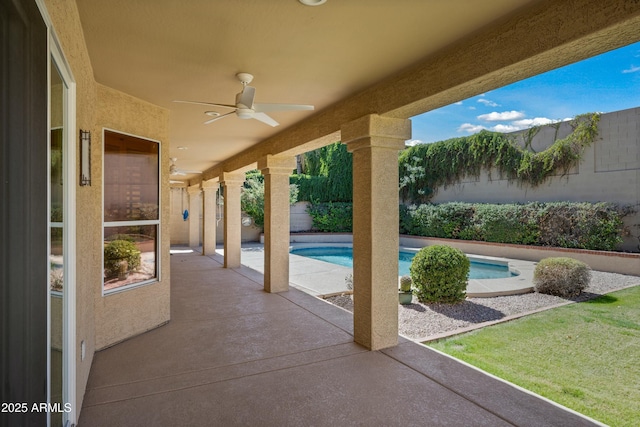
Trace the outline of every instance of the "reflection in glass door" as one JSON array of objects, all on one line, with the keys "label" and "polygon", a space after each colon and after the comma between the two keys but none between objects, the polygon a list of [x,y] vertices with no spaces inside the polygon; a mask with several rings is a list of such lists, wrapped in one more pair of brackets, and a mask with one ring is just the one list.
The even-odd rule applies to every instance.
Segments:
[{"label": "reflection in glass door", "polygon": [[[50,402],[57,409],[64,409],[63,392],[63,382],[64,378],[63,365],[65,348],[64,343],[64,309],[65,285],[64,232],[64,176],[65,164],[64,153],[65,142],[64,113],[64,83],[56,67],[52,65],[51,70],[50,105],[50,180],[49,184],[50,214],[49,286],[50,292],[50,367],[49,382]],[[63,411],[50,411],[50,426],[63,426]]]}]

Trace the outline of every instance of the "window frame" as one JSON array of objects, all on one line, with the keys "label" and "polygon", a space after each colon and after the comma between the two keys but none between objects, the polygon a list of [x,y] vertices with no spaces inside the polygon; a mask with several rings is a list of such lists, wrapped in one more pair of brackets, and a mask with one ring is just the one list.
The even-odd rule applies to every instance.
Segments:
[{"label": "window frame", "polygon": [[[142,281],[121,286],[111,289],[105,289],[104,264],[104,250],[101,251],[102,267],[102,282],[101,291],[103,297],[119,293],[160,282],[162,278],[161,258],[160,253],[162,235],[161,231],[162,227],[162,177],[162,144],[160,140],[125,132],[111,128],[103,127],[102,130],[102,199],[102,243],[104,246],[105,232],[105,228],[114,227],[119,227],[156,225],[155,254],[155,267],[156,273],[155,277]],[[154,220],[110,221],[105,221],[105,173],[106,143],[105,145],[106,132],[111,132],[148,141],[158,145],[158,219]]]}]

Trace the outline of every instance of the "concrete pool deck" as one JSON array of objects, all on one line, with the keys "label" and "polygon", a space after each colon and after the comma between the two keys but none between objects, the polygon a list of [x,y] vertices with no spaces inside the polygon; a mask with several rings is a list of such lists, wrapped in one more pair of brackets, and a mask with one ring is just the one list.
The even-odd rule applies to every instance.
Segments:
[{"label": "concrete pool deck", "polygon": [[[337,265],[294,254],[290,254],[289,266],[290,270],[290,285],[296,288],[314,296],[323,297],[349,292],[345,284],[345,277],[352,272],[352,268]],[[474,259],[508,261],[511,270],[520,273],[516,276],[500,279],[470,279],[467,288],[467,296],[476,298],[527,293],[533,291],[532,279],[535,266],[534,262],[474,255]],[[262,243],[242,243],[241,263],[245,266],[264,274],[264,248]],[[350,247],[352,244],[336,243],[292,243],[290,248],[301,248],[329,246],[336,247]],[[400,247],[401,250],[418,250],[419,248]],[[217,249],[218,253],[223,254],[223,250]]]}]

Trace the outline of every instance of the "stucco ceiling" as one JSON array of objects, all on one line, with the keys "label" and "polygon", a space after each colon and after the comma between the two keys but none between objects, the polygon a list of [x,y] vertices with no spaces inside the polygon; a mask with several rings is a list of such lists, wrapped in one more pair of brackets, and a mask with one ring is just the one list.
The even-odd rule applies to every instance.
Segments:
[{"label": "stucco ceiling", "polygon": [[[78,7],[96,80],[100,83],[170,110],[170,157],[178,157],[178,168],[189,170],[204,170],[297,122],[393,74],[533,1],[527,0],[329,0],[323,5],[315,7],[304,6],[297,0],[155,0],[140,1],[121,0],[77,0]],[[202,123],[209,118],[203,112],[217,109],[204,106],[172,103],[177,99],[233,104],[241,86],[235,76],[239,71],[254,74],[252,85],[256,88],[256,102],[313,104],[316,111],[275,112],[269,114],[281,124],[275,129],[256,120],[242,120],[232,115],[208,125]],[[230,111],[220,108],[220,114]]]}]

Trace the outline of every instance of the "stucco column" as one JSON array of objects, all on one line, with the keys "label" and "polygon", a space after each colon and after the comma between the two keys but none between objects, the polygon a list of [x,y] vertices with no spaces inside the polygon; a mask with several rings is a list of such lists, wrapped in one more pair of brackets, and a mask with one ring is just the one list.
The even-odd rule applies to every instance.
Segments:
[{"label": "stucco column", "polygon": [[188,187],[187,191],[189,195],[189,247],[196,247],[200,246],[200,230],[201,198],[201,189],[198,185]]},{"label": "stucco column", "polygon": [[224,268],[238,268],[241,264],[241,198],[240,200],[241,188],[245,179],[244,173],[233,173],[223,172],[221,179],[221,183],[224,189]]},{"label": "stucco column", "polygon": [[216,248],[216,228],[217,224],[216,217],[216,195],[219,185],[217,178],[212,180],[206,181],[202,184],[204,199],[203,226],[203,255],[214,255]]},{"label": "stucco column", "polygon": [[411,138],[411,122],[407,120],[368,115],[341,126],[342,141],[353,155],[353,234],[354,270],[353,276],[354,292],[354,338],[356,342],[372,350],[376,350],[397,345],[398,335],[398,260],[399,240],[398,151],[404,148],[404,141]]},{"label": "stucco column", "polygon": [[264,176],[265,189],[264,212],[264,290],[271,293],[287,291],[289,287],[289,240],[290,222],[289,177],[296,166],[296,157],[277,157],[268,155],[258,162],[258,167]]}]

